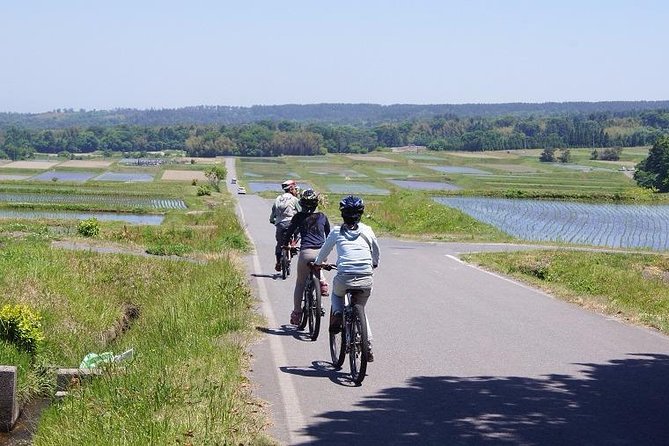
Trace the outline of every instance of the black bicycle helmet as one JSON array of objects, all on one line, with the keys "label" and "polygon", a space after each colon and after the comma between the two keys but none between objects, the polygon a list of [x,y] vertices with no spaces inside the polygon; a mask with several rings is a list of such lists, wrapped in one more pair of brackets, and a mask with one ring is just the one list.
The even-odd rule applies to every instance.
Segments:
[{"label": "black bicycle helmet", "polygon": [[365,208],[362,198],[353,195],[349,195],[340,201],[339,208],[341,212],[342,217],[347,224],[354,224],[360,221],[360,220]]},{"label": "black bicycle helmet", "polygon": [[319,198],[318,194],[314,190],[310,189],[307,189],[302,192],[300,199],[300,205],[304,210],[308,210],[313,211],[318,206]]}]

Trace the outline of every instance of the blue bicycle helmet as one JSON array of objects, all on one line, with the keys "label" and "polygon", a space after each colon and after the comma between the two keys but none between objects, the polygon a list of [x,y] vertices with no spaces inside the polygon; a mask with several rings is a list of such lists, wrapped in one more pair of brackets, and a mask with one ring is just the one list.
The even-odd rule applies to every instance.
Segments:
[{"label": "blue bicycle helmet", "polygon": [[341,212],[341,215],[345,223],[350,224],[354,224],[359,222],[364,211],[365,207],[362,198],[350,195],[340,201],[339,208]]}]

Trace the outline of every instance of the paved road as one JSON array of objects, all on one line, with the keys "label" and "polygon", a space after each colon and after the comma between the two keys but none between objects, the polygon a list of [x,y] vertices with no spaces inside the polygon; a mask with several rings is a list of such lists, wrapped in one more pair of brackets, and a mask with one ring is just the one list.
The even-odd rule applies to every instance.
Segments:
[{"label": "paved road", "polygon": [[239,196],[240,210],[257,252],[248,258],[249,279],[256,290],[267,324],[259,329],[266,335],[255,347],[252,377],[258,397],[268,401],[273,421],[271,432],[282,444],[395,444],[475,445],[502,444],[525,445],[669,445],[666,398],[669,393],[669,338],[647,329],[632,326],[583,310],[516,282],[462,263],[457,254],[474,250],[509,249],[498,245],[474,245],[451,243],[421,243],[388,239],[380,239],[382,257],[368,311],[374,328],[376,362],[370,365],[362,387],[350,386],[345,371],[330,367],[326,332],[314,343],[304,339],[288,325],[294,280],[282,281],[273,272],[273,227],[267,222],[272,202],[253,195]]}]

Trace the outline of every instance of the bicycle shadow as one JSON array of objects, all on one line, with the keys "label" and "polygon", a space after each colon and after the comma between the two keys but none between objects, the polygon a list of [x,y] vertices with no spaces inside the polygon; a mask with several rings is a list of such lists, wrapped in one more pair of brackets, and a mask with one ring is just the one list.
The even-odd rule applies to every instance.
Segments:
[{"label": "bicycle shadow", "polygon": [[304,342],[312,342],[312,341],[308,332],[302,331],[297,330],[294,325],[288,325],[284,324],[277,328],[273,328],[257,326],[255,328],[256,330],[266,334],[280,336],[291,336],[297,340]]},{"label": "bicycle shadow", "polygon": [[344,372],[342,368],[336,368],[332,363],[325,361],[313,361],[310,367],[286,366],[278,367],[282,372],[299,376],[314,378],[326,378],[336,384],[347,387],[358,387],[358,385],[351,381],[350,374]]},{"label": "bicycle shadow", "polygon": [[[667,421],[667,396],[669,392],[669,355],[639,353],[601,363],[577,363],[582,369],[572,374],[550,374],[539,377],[507,376],[417,376],[410,378],[400,386],[389,387],[363,397],[350,409],[325,412],[313,415],[317,422],[304,427],[304,433],[310,437],[309,445],[369,444],[472,445],[668,445],[669,425]],[[298,369],[294,372],[320,376],[325,372]]]},{"label": "bicycle shadow", "polygon": [[269,278],[273,280],[277,280],[281,278],[281,273],[266,274],[252,273],[249,275],[256,278]]}]

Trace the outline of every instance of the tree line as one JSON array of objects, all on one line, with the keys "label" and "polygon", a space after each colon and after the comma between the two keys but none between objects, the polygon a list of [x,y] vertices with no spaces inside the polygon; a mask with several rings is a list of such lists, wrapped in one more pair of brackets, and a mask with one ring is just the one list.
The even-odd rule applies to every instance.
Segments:
[{"label": "tree line", "polygon": [[669,108],[621,114],[603,112],[558,116],[532,116],[462,117],[455,115],[440,115],[435,117],[383,123],[376,125],[347,125],[279,120],[264,120],[246,124],[224,125],[192,125],[142,126],[138,125],[94,126],[42,129],[12,126],[0,131],[0,156],[13,159],[29,157],[33,152],[54,153],[88,153],[100,150],[110,152],[146,152],[173,149],[183,150],[190,156],[210,156],[229,155],[252,156],[313,155],[327,153],[364,153],[381,148],[411,145],[425,146],[433,150],[464,150],[475,151],[541,148],[565,149],[582,147],[601,148],[651,145],[660,136],[669,132]]},{"label": "tree line", "polygon": [[0,113],[0,129],[15,126],[37,129],[48,129],[76,127],[131,125],[155,127],[181,125],[228,125],[245,124],[265,120],[327,123],[368,127],[388,122],[399,123],[412,120],[423,120],[445,115],[463,118],[510,116],[520,117],[537,116],[558,116],[579,114],[583,115],[606,113],[622,116],[660,109],[669,109],[669,101],[605,101],[597,102],[503,103],[499,104],[434,104],[428,105],[406,104],[381,105],[377,104],[349,104],[335,103],[313,104],[265,105],[247,107],[221,106],[198,106],[173,109],[157,109],[141,110],[135,109],[89,110],[59,109],[48,112],[32,114],[18,113]]}]

